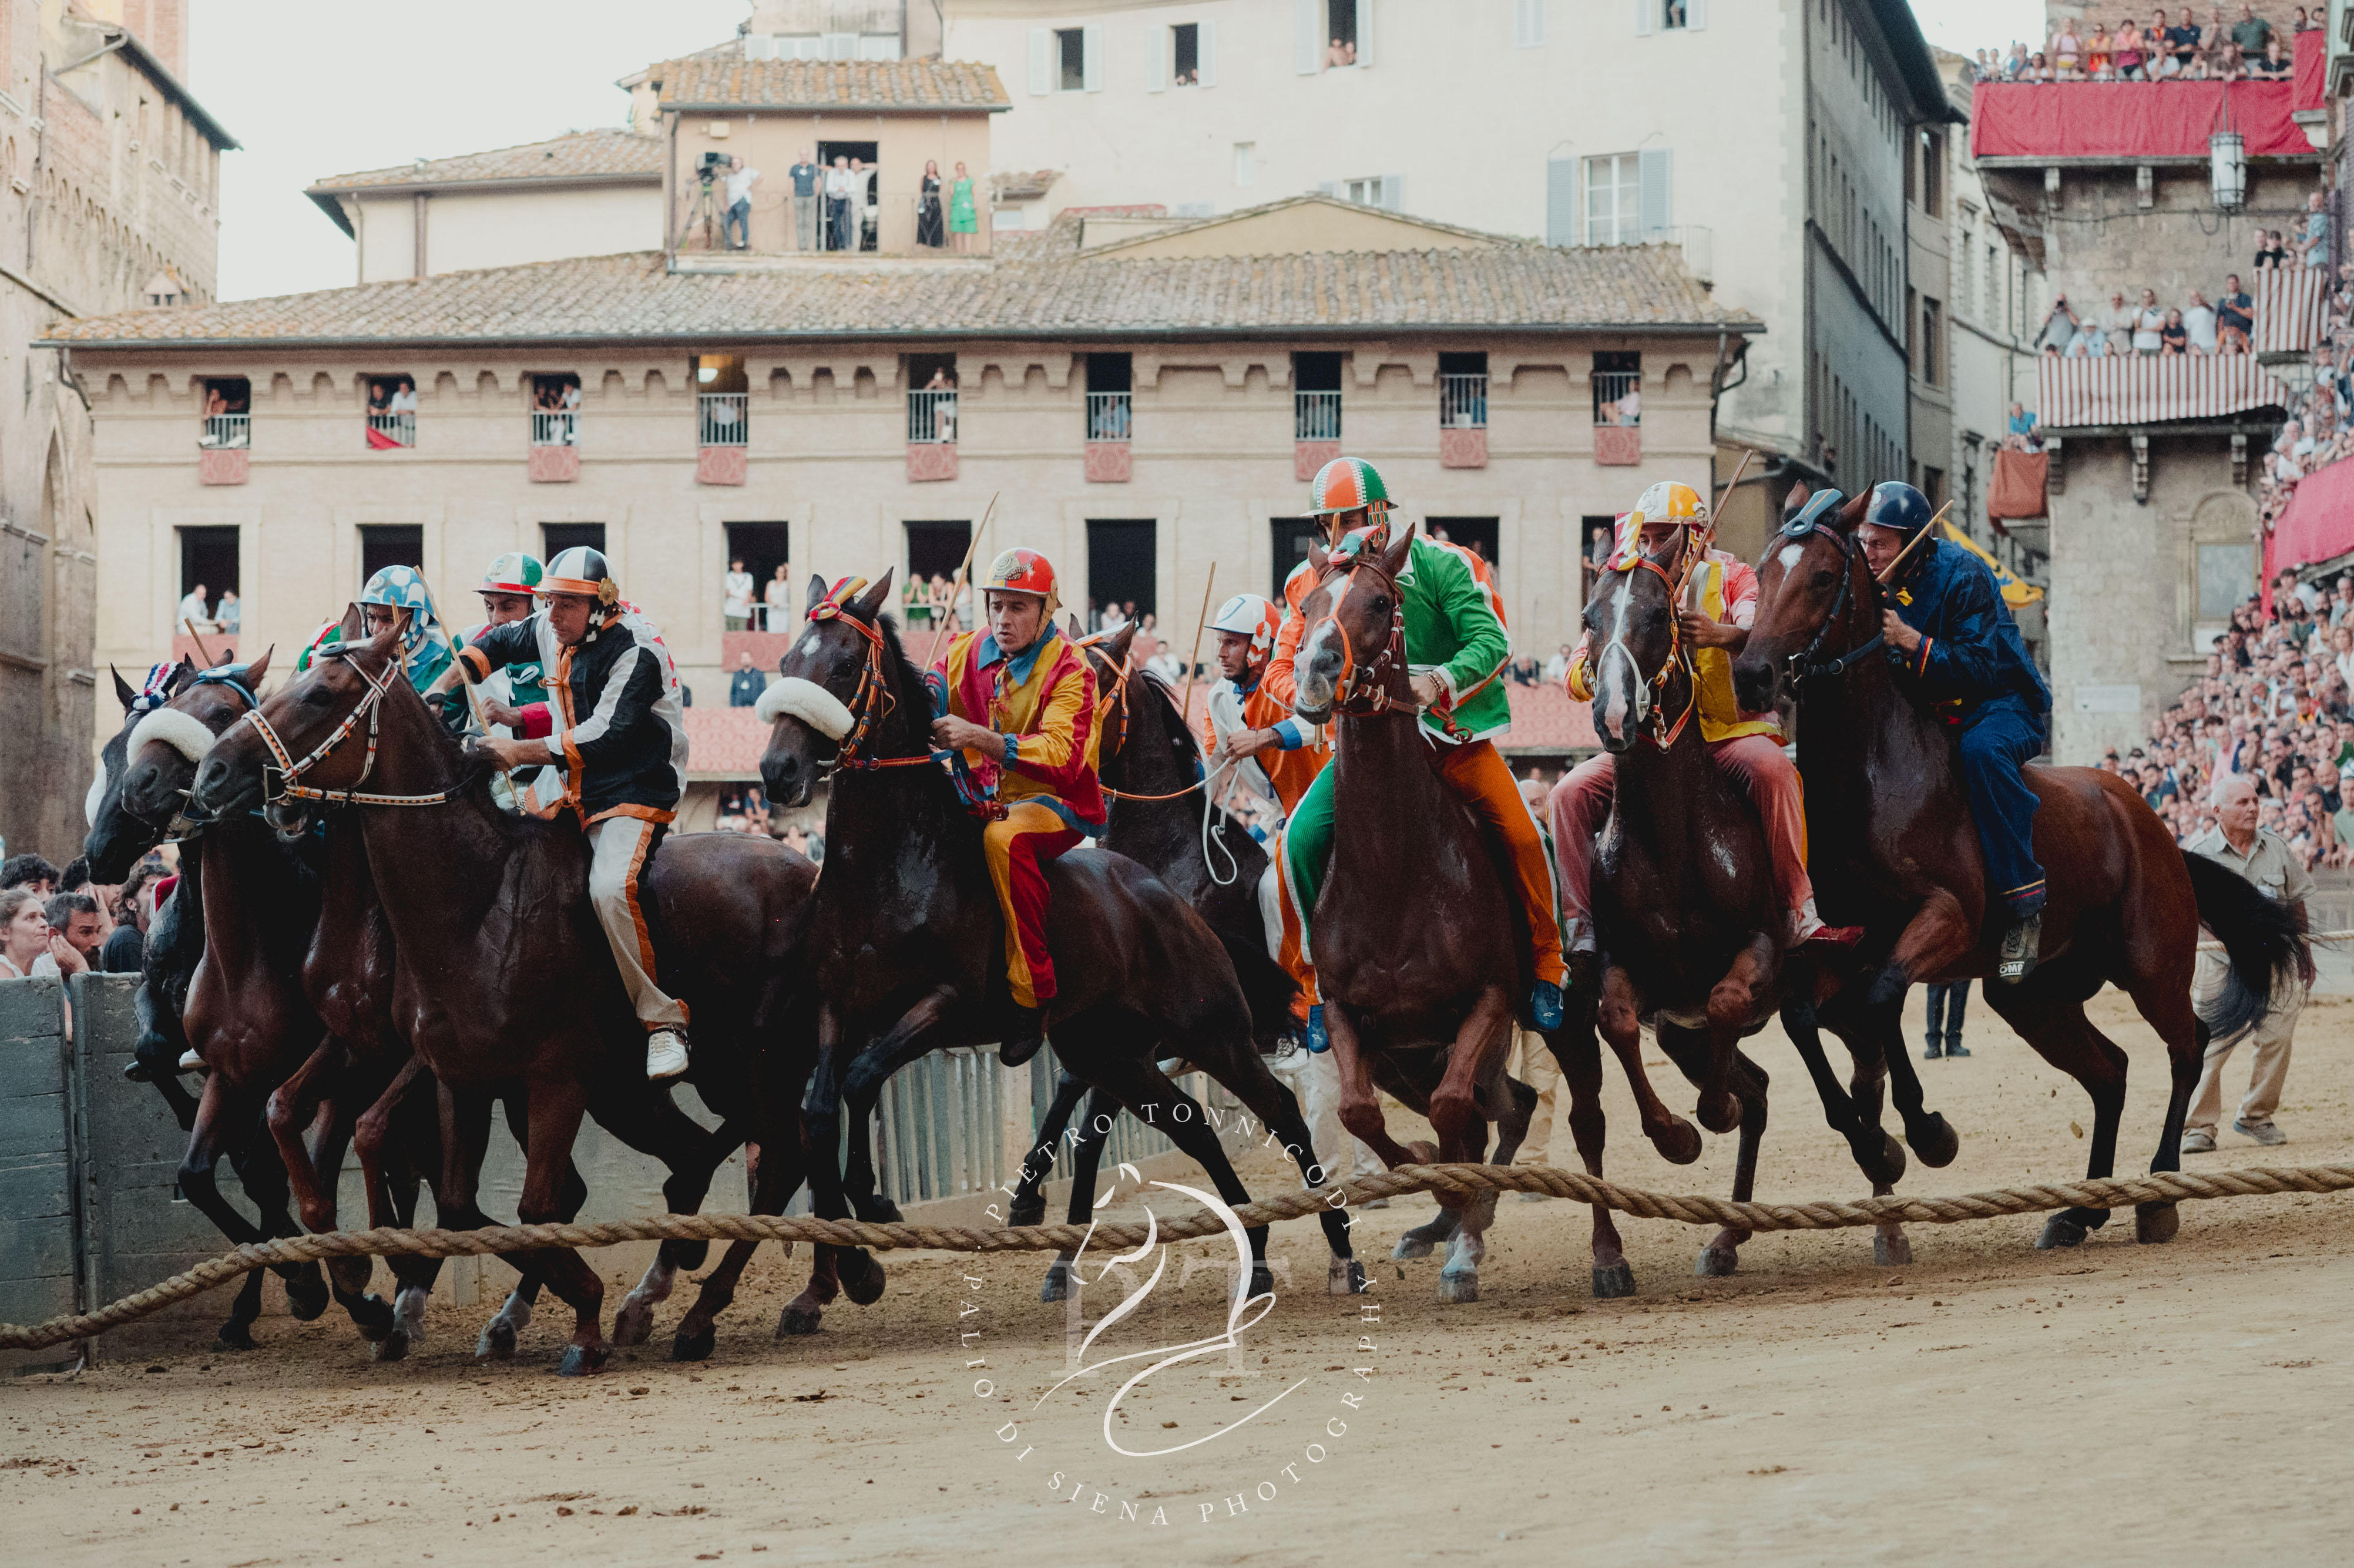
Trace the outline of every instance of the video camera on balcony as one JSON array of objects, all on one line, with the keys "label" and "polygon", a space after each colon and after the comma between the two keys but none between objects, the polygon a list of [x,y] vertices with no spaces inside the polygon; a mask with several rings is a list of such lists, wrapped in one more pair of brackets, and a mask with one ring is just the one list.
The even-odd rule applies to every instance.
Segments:
[{"label": "video camera on balcony", "polygon": [[717,175],[723,172],[728,154],[716,151],[705,151],[700,154],[696,171],[700,182],[706,186],[710,185]]}]

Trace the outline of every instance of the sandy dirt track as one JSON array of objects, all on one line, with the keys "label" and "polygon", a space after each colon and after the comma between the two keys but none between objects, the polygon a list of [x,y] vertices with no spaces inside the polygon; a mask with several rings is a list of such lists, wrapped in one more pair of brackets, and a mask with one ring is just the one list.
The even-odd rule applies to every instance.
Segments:
[{"label": "sandy dirt track", "polygon": [[[2347,1561],[2342,1459],[2354,1423],[2354,1195],[2186,1204],[2177,1243],[2137,1247],[2126,1215],[2075,1252],[2032,1252],[2038,1219],[1913,1230],[1914,1264],[1875,1268],[1867,1231],[1756,1237],[1733,1280],[1691,1277],[1703,1232],[1656,1222],[1622,1222],[1641,1291],[1628,1301],[1591,1299],[1583,1207],[1504,1200],[1477,1305],[1438,1307],[1436,1259],[1392,1264],[1389,1243],[1434,1211],[1423,1197],[1360,1218],[1381,1321],[1321,1293],[1322,1244],[1305,1223],[1279,1228],[1270,1247],[1296,1280],[1241,1352],[1161,1376],[1112,1417],[1129,1447],[1231,1431],[1171,1459],[1120,1459],[1105,1446],[1102,1379],[1032,1404],[1064,1363],[1066,1308],[1035,1300],[1044,1258],[885,1255],[890,1289],[874,1308],[834,1305],[819,1337],[772,1340],[775,1314],[807,1266],[764,1252],[705,1364],[664,1360],[685,1292],[659,1313],[657,1339],[585,1383],[553,1376],[564,1319],[544,1307],[514,1362],[477,1364],[470,1353],[484,1312],[437,1310],[428,1345],[405,1364],[372,1365],[345,1319],[263,1320],[264,1349],[233,1358],[192,1332],[83,1373],[0,1387],[0,1531],[10,1563],[134,1565],[545,1561],[878,1563],[1120,1562],[1900,1563],[2137,1563],[2221,1553],[2289,1564]],[[1969,1061],[1924,1065],[1931,1100],[1965,1135],[1953,1167],[1910,1171],[1903,1191],[1943,1194],[2082,1174],[2085,1100],[1972,1000]],[[2296,1141],[2267,1151],[2231,1134],[2193,1169],[2354,1160],[2354,1001],[2319,1001],[2306,1012],[2281,1122]],[[1794,1052],[1771,1032],[1751,1044],[1776,1081],[1760,1197],[1847,1196],[1866,1189],[1820,1117]],[[1724,1192],[1733,1140],[1715,1138],[1697,1166],[1670,1169],[1644,1146],[1612,1067],[1613,1177],[1663,1191]],[[2094,1011],[2135,1058],[2120,1165],[2146,1164],[2162,1108],[2159,1049],[2113,993]],[[1222,1279],[1214,1267],[1153,1295],[1137,1320],[1172,1341],[1221,1316]],[[1235,1422],[1296,1379],[1302,1386],[1246,1426]],[[1260,1192],[1282,1179],[1258,1157],[1244,1175]]]}]

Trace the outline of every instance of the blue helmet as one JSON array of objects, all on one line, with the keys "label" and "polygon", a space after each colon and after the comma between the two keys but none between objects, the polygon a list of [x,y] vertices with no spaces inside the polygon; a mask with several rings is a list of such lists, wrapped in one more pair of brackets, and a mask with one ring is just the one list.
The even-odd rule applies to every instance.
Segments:
[{"label": "blue helmet", "polygon": [[1910,534],[1926,526],[1932,521],[1934,509],[1917,488],[1902,482],[1882,482],[1872,488],[1862,523]]}]

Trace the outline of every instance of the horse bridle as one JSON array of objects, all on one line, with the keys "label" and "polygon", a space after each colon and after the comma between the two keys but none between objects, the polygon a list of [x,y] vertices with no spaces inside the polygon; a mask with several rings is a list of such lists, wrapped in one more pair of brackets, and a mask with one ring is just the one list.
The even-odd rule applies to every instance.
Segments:
[{"label": "horse bridle", "polygon": [[[1344,665],[1331,710],[1334,715],[1359,717],[1376,715],[1403,705],[1390,687],[1392,676],[1410,679],[1404,628],[1403,596],[1394,575],[1368,556],[1359,553],[1342,571],[1343,579],[1352,584],[1358,570],[1370,570],[1388,589],[1392,601],[1390,632],[1378,655],[1362,667],[1355,662],[1352,646],[1343,628],[1341,639]],[[1333,601],[1328,615],[1335,620],[1345,588]]]},{"label": "horse bridle", "polygon": [[846,623],[866,640],[867,647],[858,683],[847,705],[853,718],[853,727],[839,740],[832,768],[864,770],[929,764],[937,759],[930,749],[909,757],[878,758],[866,755],[864,748],[876,728],[897,706],[883,665],[885,641],[882,631],[828,599],[809,610],[810,621],[838,620]]},{"label": "horse bridle", "polygon": [[[1654,744],[1663,752],[1676,741],[1698,708],[1699,683],[1681,636],[1680,609],[1698,556],[1687,531],[1679,572],[1674,576],[1638,547],[1633,553],[1633,562],[1619,570],[1648,569],[1659,577],[1668,589],[1670,650],[1657,674],[1648,679],[1654,691],[1663,695],[1672,673],[1681,666],[1686,677],[1688,703],[1671,727],[1667,723],[1665,703],[1655,700],[1650,715]],[[1638,678],[1643,677],[1631,651],[1615,637],[1595,662],[1597,678],[1612,648],[1619,650],[1634,666]]]},{"label": "horse bridle", "polygon": [[1840,621],[1853,594],[1852,584],[1859,546],[1849,534],[1814,519],[1801,517],[1781,529],[1780,536],[1797,543],[1816,533],[1826,534],[1842,553],[1835,600],[1807,646],[1786,658],[1786,676],[1794,683],[1827,675],[1839,675],[1883,644],[1885,635],[1878,632],[1863,643],[1836,658],[1818,662],[1816,658],[1831,634],[1834,624]]},{"label": "horse bridle", "polygon": [[[322,649],[321,657],[340,659],[357,673],[368,691],[320,745],[297,761],[257,704],[237,722],[252,726],[274,758],[274,764],[265,764],[264,806],[290,800],[317,800],[332,805],[365,805],[419,807],[447,803],[454,790],[419,795],[396,795],[365,791],[359,789],[373,774],[378,753],[381,704],[402,670],[397,654],[388,658],[382,677],[371,675],[358,661],[359,647]],[[367,722],[366,751],[359,775],[348,788],[331,789],[302,785],[297,780],[332,756],[353,733],[364,717]],[[281,781],[274,792],[268,788],[267,778],[274,772]]]}]

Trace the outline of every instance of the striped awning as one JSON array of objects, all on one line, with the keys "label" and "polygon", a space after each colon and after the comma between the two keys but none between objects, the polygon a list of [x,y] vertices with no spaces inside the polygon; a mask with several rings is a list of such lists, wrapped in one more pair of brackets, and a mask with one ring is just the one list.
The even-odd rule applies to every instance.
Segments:
[{"label": "striped awning", "polygon": [[2250,355],[2214,355],[2067,357],[2048,355],[2038,359],[2039,425],[2049,429],[2147,424],[2221,418],[2261,408],[2291,408],[2294,394]]},{"label": "striped awning", "polygon": [[2257,269],[2250,292],[2253,301],[2254,346],[2259,353],[2306,353],[2321,341],[2326,320],[2327,269],[2300,266]]}]

